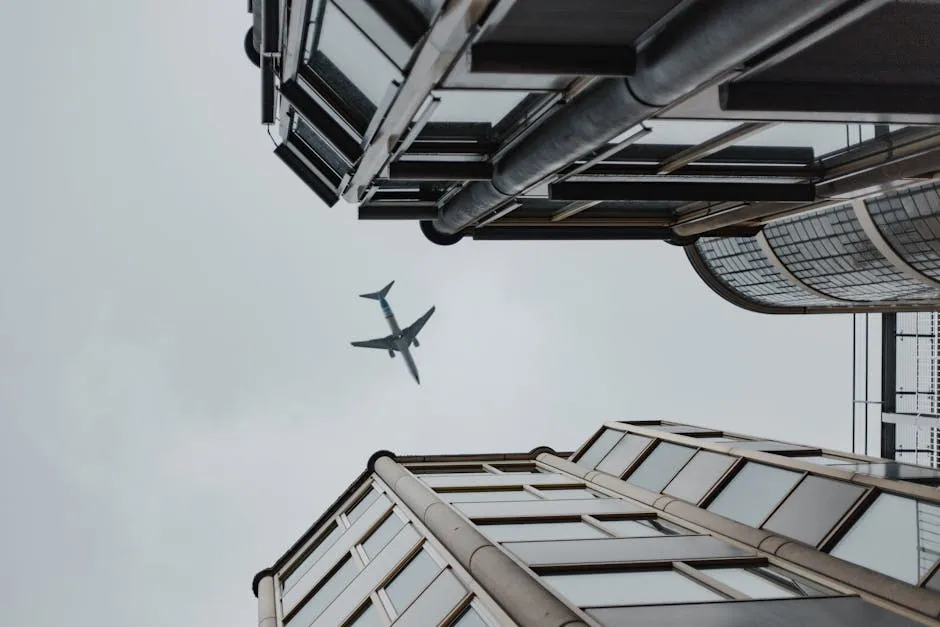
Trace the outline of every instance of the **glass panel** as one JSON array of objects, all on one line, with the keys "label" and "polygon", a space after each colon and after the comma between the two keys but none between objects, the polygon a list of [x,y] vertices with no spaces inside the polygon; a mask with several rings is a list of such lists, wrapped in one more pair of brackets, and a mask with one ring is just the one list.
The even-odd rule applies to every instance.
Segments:
[{"label": "glass panel", "polygon": [[451,624],[451,627],[489,627],[486,623],[472,607],[468,607],[464,613]]},{"label": "glass panel", "polygon": [[468,502],[520,501],[533,500],[541,500],[532,493],[522,490],[503,490],[501,491],[474,491],[452,492],[438,492],[439,496],[444,500],[451,503]]},{"label": "glass panel", "polygon": [[609,514],[613,515],[628,514],[648,511],[645,507],[634,502],[622,499],[558,500],[537,499],[532,501],[504,502],[463,502],[456,505],[457,509],[471,519],[513,517],[542,517],[565,516],[588,514]]},{"label": "glass panel", "polygon": [[624,520],[601,520],[603,526],[615,532],[617,536],[624,537],[650,537],[670,535],[679,535],[692,534],[693,532],[657,519],[628,519]]},{"label": "glass panel", "polygon": [[823,455],[814,455],[810,456],[790,456],[791,459],[797,460],[805,462],[827,466],[845,464],[855,464],[854,460]]},{"label": "glass panel", "polygon": [[349,627],[384,627],[386,624],[384,618],[380,617],[379,613],[372,603],[368,603],[364,609],[349,623]]},{"label": "glass panel", "polygon": [[527,485],[558,484],[562,485],[581,484],[580,481],[554,473],[529,472],[524,474],[520,472],[502,475],[491,473],[484,475],[424,475],[424,482],[431,487],[460,487],[518,485]]},{"label": "glass panel", "polygon": [[666,120],[657,120],[644,123],[652,132],[637,143],[691,145],[697,145],[710,139],[737,126],[740,123],[734,122],[697,120],[693,121]]},{"label": "glass panel", "polygon": [[309,554],[291,573],[284,581],[283,588],[285,592],[290,590],[298,582],[314,563],[318,561],[322,556],[337,540],[343,533],[335,523],[331,523],[331,531],[322,536],[314,548]]},{"label": "glass panel", "polygon": [[443,90],[435,93],[442,99],[431,117],[431,122],[471,122],[488,123],[495,126],[520,103],[529,93],[525,91],[491,90]]},{"label": "glass panel", "polygon": [[598,438],[582,455],[577,461],[578,465],[593,469],[601,459],[603,459],[624,435],[622,432],[609,429],[605,429]]},{"label": "glass panel", "polygon": [[691,458],[695,453],[695,449],[666,442],[660,442],[647,457],[626,480],[630,483],[654,492],[660,492],[675,476],[678,472]]},{"label": "glass panel", "polygon": [[736,458],[708,451],[699,451],[692,459],[664,489],[663,493],[697,504],[725,473],[736,460]]},{"label": "glass panel", "polygon": [[587,573],[554,575],[546,575],[541,578],[574,604],[581,607],[612,605],[637,605],[671,603],[716,601],[725,600],[723,596],[699,583],[673,570],[664,571]]},{"label": "glass panel", "polygon": [[[813,147],[815,156],[819,157],[847,147],[846,124],[823,123],[788,122],[779,124],[739,141],[735,145],[751,146]],[[853,144],[859,141],[858,132],[854,129],[859,125],[853,124],[850,140]],[[868,135],[873,134],[869,131]]]},{"label": "glass panel", "polygon": [[434,579],[443,568],[424,550],[420,550],[414,557],[385,588],[394,609],[400,613],[409,606]]},{"label": "glass panel", "polygon": [[327,2],[318,44],[319,49],[375,106],[382,100],[392,80],[402,80],[401,74],[392,62],[331,2]]},{"label": "glass panel", "polygon": [[707,535],[615,538],[572,540],[506,542],[501,545],[531,566],[626,563],[637,562],[713,559],[752,556],[754,551],[740,549],[723,541]]},{"label": "glass panel", "polygon": [[809,447],[784,443],[770,440],[754,440],[750,441],[740,441],[734,444],[734,448],[769,452],[808,451],[813,450],[813,447]]},{"label": "glass panel", "polygon": [[532,523],[500,524],[489,524],[479,525],[478,529],[485,535],[495,542],[577,539],[604,538],[608,536],[596,528],[583,522],[570,522]]},{"label": "glass panel", "polygon": [[833,464],[834,468],[851,472],[865,474],[894,480],[925,481],[932,483],[940,479],[940,470],[921,466],[888,461],[883,463],[865,463]]},{"label": "glass panel", "polygon": [[715,437],[717,436],[708,436],[704,437],[699,437],[696,439],[713,442],[720,443],[726,443],[742,441],[739,438],[735,438],[727,436]]},{"label": "glass panel", "polygon": [[751,526],[759,526],[774,507],[778,504],[802,476],[798,473],[751,462],[748,462],[722,490],[706,509],[712,512]]},{"label": "glass panel", "polygon": [[333,169],[335,173],[341,176],[347,173],[350,168],[340,153],[326,142],[313,128],[307,121],[298,114],[294,117],[295,125],[295,132],[302,140],[305,143]]},{"label": "glass panel", "polygon": [[286,624],[305,626],[311,624],[315,618],[321,614],[324,610],[358,574],[359,568],[356,562],[347,556],[343,563],[301,607]]},{"label": "glass panel", "polygon": [[540,495],[548,499],[583,499],[602,498],[601,496],[589,491],[585,489],[557,489],[539,488]]},{"label": "glass panel", "polygon": [[466,594],[466,590],[450,569],[444,569],[428,588],[424,590],[411,606],[396,620],[395,627],[425,627],[429,625],[436,626],[450,613]]},{"label": "glass panel", "polygon": [[681,434],[691,434],[715,432],[717,430],[700,427],[687,425],[659,425],[650,427],[650,428],[665,432]]},{"label": "glass panel", "polygon": [[632,434],[628,434],[614,446],[608,455],[597,465],[596,469],[618,477],[628,468],[652,440],[649,438]]},{"label": "glass panel", "polygon": [[372,489],[356,504],[346,513],[347,518],[352,525],[372,504],[379,496],[379,492],[373,489]]},{"label": "glass panel", "polygon": [[733,588],[754,599],[777,599],[799,597],[824,596],[826,593],[804,581],[788,574],[778,569],[758,568],[747,569],[743,568],[710,568],[701,570],[705,574]]},{"label": "glass panel", "polygon": [[375,529],[363,543],[363,548],[367,556],[372,559],[380,552],[405,524],[403,520],[393,512]]},{"label": "glass panel", "polygon": [[862,487],[821,477],[807,476],[773,514],[763,527],[801,541],[812,546],[817,546],[848,510],[866,490]]},{"label": "glass panel", "polygon": [[940,507],[911,499],[882,493],[831,551],[831,555],[899,579],[914,584],[931,568],[940,556]]}]

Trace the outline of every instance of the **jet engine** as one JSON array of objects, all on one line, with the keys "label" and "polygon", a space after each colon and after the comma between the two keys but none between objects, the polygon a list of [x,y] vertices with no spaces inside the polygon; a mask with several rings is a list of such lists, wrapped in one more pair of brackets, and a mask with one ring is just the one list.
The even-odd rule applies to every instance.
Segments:
[{"label": "jet engine", "polygon": [[394,358],[395,356],[395,354],[393,350],[388,350],[388,355],[389,353],[390,358]]}]

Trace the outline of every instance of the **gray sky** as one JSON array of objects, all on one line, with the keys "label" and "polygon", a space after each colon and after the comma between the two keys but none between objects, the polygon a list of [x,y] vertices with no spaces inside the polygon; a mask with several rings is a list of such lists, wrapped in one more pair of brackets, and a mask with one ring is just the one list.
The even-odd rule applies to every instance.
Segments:
[{"label": "gray sky", "polygon": [[[4,623],[36,626],[255,625],[257,608],[249,587],[252,575],[275,560],[363,467],[369,454],[380,447],[404,453],[515,451],[545,444],[561,449],[577,447],[605,418],[667,418],[845,449],[849,447],[850,317],[766,317],[737,309],[710,291],[696,276],[680,249],[661,243],[463,243],[446,249],[428,244],[414,223],[357,222],[352,207],[326,208],[275,156],[259,119],[259,76],[241,48],[250,19],[243,2],[19,2],[8,7],[1,62],[8,90],[0,105],[7,128],[2,145],[4,199],[0,232],[0,495],[5,506],[0,603]],[[437,304],[416,355],[423,386],[414,385],[400,361],[347,343],[384,335],[386,328],[377,304],[356,297],[396,279],[390,302],[403,325]]]}]

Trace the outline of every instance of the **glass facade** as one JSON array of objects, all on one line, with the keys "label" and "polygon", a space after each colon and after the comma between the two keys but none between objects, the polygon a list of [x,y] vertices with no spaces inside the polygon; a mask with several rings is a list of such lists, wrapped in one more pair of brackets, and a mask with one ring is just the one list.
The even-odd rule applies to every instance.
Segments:
[{"label": "glass facade", "polygon": [[[873,572],[923,595],[934,595],[940,578],[940,499],[903,494],[924,485],[853,471],[872,462],[794,445],[672,424],[622,422],[622,428],[605,427],[581,453],[572,455],[577,471],[557,457],[537,455],[527,460],[474,463],[466,461],[397,461],[403,474],[417,479],[399,493],[387,486],[404,484],[385,466],[341,503],[278,565],[273,596],[288,627],[311,627],[315,625],[476,627],[520,624],[519,616],[530,616],[532,596],[545,593],[565,603],[553,609],[602,624],[687,624],[686,607],[715,624],[751,624],[762,611],[795,623],[848,625],[913,625],[890,610],[894,598],[883,598],[885,610],[860,599],[859,592],[879,596],[866,577],[830,579],[818,562],[803,568],[798,556],[780,552],[798,544],[836,563]],[[768,554],[767,543],[723,526],[724,519],[781,537]],[[534,576],[542,583],[540,594],[523,582]],[[600,469],[604,459],[610,459],[610,473]]]},{"label": "glass facade", "polygon": [[[940,291],[935,282],[940,274],[940,184],[930,183],[849,204],[841,205],[771,222],[764,228],[762,236],[727,238],[702,238],[690,253],[729,296],[742,302],[782,309],[808,308],[815,311],[860,306],[919,304],[936,307],[940,302]],[[871,222],[873,231],[866,231],[861,219]]]}]

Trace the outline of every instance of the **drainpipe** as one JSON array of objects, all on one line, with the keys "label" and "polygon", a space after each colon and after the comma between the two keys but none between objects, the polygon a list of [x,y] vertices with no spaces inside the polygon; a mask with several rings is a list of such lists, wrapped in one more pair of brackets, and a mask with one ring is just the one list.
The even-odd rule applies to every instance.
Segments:
[{"label": "drainpipe", "polygon": [[[441,234],[453,235],[479,220],[508,199],[550,176],[574,160],[590,152],[679,99],[726,73],[737,69],[750,58],[844,4],[848,0],[716,0],[694,4],[670,22],[638,55],[636,71],[630,78],[605,79],[576,98],[508,152],[495,165],[491,181],[470,183],[441,209],[439,218],[427,226]],[[884,0],[870,0],[867,5],[880,5]]]}]

